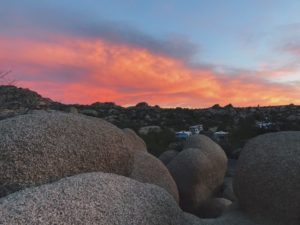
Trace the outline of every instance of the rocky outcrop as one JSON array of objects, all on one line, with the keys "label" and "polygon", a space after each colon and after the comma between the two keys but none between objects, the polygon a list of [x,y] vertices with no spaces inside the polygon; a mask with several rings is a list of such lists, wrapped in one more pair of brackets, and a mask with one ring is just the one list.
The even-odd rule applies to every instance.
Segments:
[{"label": "rocky outcrop", "polygon": [[179,196],[177,186],[175,182],[170,174],[168,170],[165,166],[160,160],[153,156],[147,153],[141,152],[136,152],[134,156],[134,164],[132,172],[130,176],[130,178],[134,179],[141,182],[146,183],[154,184],[163,188],[169,192],[174,198],[178,203],[179,201]]},{"label": "rocky outcrop", "polygon": [[32,114],[23,115],[0,121],[0,196],[4,196],[15,191],[31,186],[38,185],[50,182],[69,176],[80,173],[98,171],[115,173],[127,176],[131,173],[133,162],[133,156],[128,148],[123,131],[101,119],[68,113],[36,111]]},{"label": "rocky outcrop", "polygon": [[44,98],[37,93],[32,91],[28,89],[18,88],[14,86],[0,86],[0,104],[1,108],[14,109],[24,108],[35,109],[44,108],[48,105],[49,105],[54,102],[49,99]]},{"label": "rocky outcrop", "polygon": [[180,204],[183,210],[199,215],[198,209],[218,192],[220,191],[222,186],[227,164],[227,158],[222,148],[208,138],[201,135],[195,135],[187,142],[189,147],[195,147],[185,149],[176,156],[167,166],[176,183],[177,184],[180,196]]},{"label": "rocky outcrop", "polygon": [[44,98],[37,93],[32,91],[28,89],[18,88],[14,86],[0,86],[0,120],[3,119],[19,115],[26,114],[29,110],[36,109],[46,109],[51,105],[55,103],[53,102],[49,99]]},{"label": "rocky outcrop", "polygon": [[4,198],[0,199],[0,224],[9,225],[62,224],[71,224],[84,225],[88,224],[109,225],[181,225],[183,213],[174,200],[168,193],[161,188],[148,184],[143,184],[125,177],[106,173],[88,173],[62,179],[54,183],[24,190],[10,195]]},{"label": "rocky outcrop", "polygon": [[262,135],[253,139],[248,142],[242,151],[238,163],[236,175],[234,181],[234,190],[237,196],[242,209],[250,215],[254,219],[260,223],[270,225],[284,225],[282,224],[296,225],[300,224],[300,150],[300,132],[280,132]]}]

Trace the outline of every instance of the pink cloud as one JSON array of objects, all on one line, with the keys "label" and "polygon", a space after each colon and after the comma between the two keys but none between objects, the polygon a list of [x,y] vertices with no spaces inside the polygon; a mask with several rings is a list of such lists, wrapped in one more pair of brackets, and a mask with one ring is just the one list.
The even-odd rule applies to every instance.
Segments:
[{"label": "pink cloud", "polygon": [[8,67],[12,69],[19,86],[27,87],[37,91],[44,96],[67,103],[90,103],[98,101],[111,101],[124,105],[131,105],[141,101],[146,101],[152,104],[157,104],[164,106],[206,107],[216,103],[223,104],[231,103],[238,106],[261,105],[276,105],[293,103],[300,104],[300,90],[295,86],[268,82],[263,78],[268,76],[268,71],[253,75],[254,79],[248,74],[241,74],[233,76],[216,74],[212,68],[200,67],[195,69],[186,66],[184,62],[174,58],[152,53],[145,49],[122,44],[113,44],[103,40],[74,38],[66,36],[57,38],[53,42],[35,41],[24,39],[0,37],[0,67],[4,69]]}]

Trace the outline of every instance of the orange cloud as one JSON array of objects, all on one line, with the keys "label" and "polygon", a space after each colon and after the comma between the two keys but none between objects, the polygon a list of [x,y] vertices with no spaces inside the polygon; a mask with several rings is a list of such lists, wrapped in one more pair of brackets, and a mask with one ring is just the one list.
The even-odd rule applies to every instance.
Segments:
[{"label": "orange cloud", "polygon": [[121,44],[110,43],[102,40],[88,39],[81,39],[69,37],[57,37],[52,41],[35,41],[23,39],[0,38],[0,68],[11,68],[19,86],[27,87],[37,91],[41,94],[54,100],[70,103],[82,103],[86,104],[98,101],[112,101],[122,105],[131,105],[141,101],[145,101],[167,107],[183,106],[188,107],[206,107],[216,103],[223,104],[231,103],[238,106],[261,105],[276,105],[293,103],[300,104],[300,91],[297,87],[285,84],[279,84],[271,83],[259,78],[253,79],[242,74],[235,76],[216,74],[212,68],[190,68],[183,62],[177,59],[152,53],[148,50]]}]

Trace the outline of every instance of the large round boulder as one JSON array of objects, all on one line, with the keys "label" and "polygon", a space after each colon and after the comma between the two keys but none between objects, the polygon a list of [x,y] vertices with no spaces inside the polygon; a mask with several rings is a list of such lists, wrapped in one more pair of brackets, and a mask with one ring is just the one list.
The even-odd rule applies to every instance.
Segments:
[{"label": "large round boulder", "polygon": [[181,225],[183,213],[174,200],[167,192],[158,186],[141,183],[125,177],[107,173],[99,173],[92,173],[82,174],[62,179],[56,182],[26,189],[12,194],[0,199],[0,224],[11,225],[20,225],[25,224],[29,225],[42,224],[46,225],[55,224],[67,224],[86,225],[86,224],[109,225]]},{"label": "large round boulder", "polygon": [[125,134],[126,138],[127,139],[129,148],[133,151],[138,151],[147,152],[147,148],[145,143],[142,138],[139,137],[133,130],[129,128],[128,128],[123,129],[123,130]]},{"label": "large round boulder", "polygon": [[210,138],[204,135],[193,135],[188,138],[184,147],[184,149],[194,148],[201,149],[201,153],[205,158],[207,155],[207,159],[211,161],[213,167],[219,171],[222,170],[222,171],[227,169],[228,160],[225,152],[220,145],[219,145]]},{"label": "large round boulder", "polygon": [[165,166],[160,160],[153,156],[148,153],[140,152],[136,152],[134,155],[134,163],[132,172],[130,176],[130,178],[131,178],[144,183],[148,183],[157,185],[163,188],[169,192],[174,198],[178,203],[179,201],[179,196],[177,186],[173,178],[168,170]]},{"label": "large round boulder", "polygon": [[[167,166],[178,187],[180,198],[180,204],[183,210],[192,213],[197,214],[199,207],[216,194],[221,188],[226,170],[227,162],[227,158],[225,153],[220,146],[215,143],[210,139],[201,135],[195,135],[195,137],[191,137],[198,142],[205,141],[206,145],[196,145],[192,148],[185,149],[176,156]],[[211,142],[211,145],[207,144]]]},{"label": "large round boulder", "polygon": [[264,224],[281,225],[285,224],[296,225],[300,225],[300,132],[280,132],[276,133],[271,133],[259,136],[251,140],[247,143],[242,151],[238,162],[236,174],[233,185],[236,194],[242,208],[254,219]]},{"label": "large round boulder", "polygon": [[31,114],[24,115],[0,121],[0,197],[24,188],[54,181],[64,177],[86,172],[101,171],[114,173],[127,176],[131,173],[133,162],[133,155],[129,149],[123,131],[111,124],[101,119],[68,113],[56,112],[35,111]]}]

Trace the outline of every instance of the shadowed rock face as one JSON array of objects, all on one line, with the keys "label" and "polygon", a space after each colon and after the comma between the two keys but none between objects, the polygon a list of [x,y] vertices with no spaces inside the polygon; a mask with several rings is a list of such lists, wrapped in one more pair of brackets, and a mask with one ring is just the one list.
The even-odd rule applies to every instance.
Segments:
[{"label": "shadowed rock face", "polygon": [[179,201],[179,196],[177,186],[170,173],[163,163],[160,160],[153,156],[147,153],[141,152],[136,152],[134,156],[134,164],[132,172],[130,176],[130,178],[131,178],[144,183],[148,183],[157,185],[163,188],[169,192],[174,198],[178,203]]},{"label": "shadowed rock face", "polygon": [[219,191],[222,186],[227,164],[227,157],[221,147],[208,138],[202,135],[196,135],[191,137],[188,141],[187,147],[174,158],[167,166],[176,183],[177,184],[180,196],[180,204],[183,210],[196,214],[197,214],[199,208],[217,192]]},{"label": "shadowed rock face", "polygon": [[131,172],[133,161],[133,156],[128,148],[123,131],[103,120],[80,115],[70,114],[58,112],[48,112],[40,111],[35,113],[20,116],[0,121],[0,196],[4,196],[8,194],[26,187],[37,185],[54,181],[64,177],[86,172],[100,171],[105,172],[109,172],[128,176]]},{"label": "shadowed rock face", "polygon": [[159,156],[159,159],[166,165],[170,162],[176,157],[179,152],[174,150],[168,150],[164,152]]},{"label": "shadowed rock face", "polygon": [[203,219],[200,221],[199,222],[204,224],[207,225],[265,225],[263,224],[259,224],[251,220],[248,215],[245,214],[238,210],[231,210],[220,217],[215,219]]},{"label": "shadowed rock face", "polygon": [[300,132],[279,132],[259,136],[248,142],[242,151],[237,168],[237,173],[234,182],[234,190],[239,200],[241,207],[253,218],[257,221],[269,225],[283,225],[287,224],[292,225],[300,225]]},{"label": "shadowed rock face", "polygon": [[198,212],[197,215],[198,215],[202,218],[216,218],[221,216],[232,204],[233,203],[229,200],[224,198],[214,198],[210,199],[205,203],[198,208]]},{"label": "shadowed rock face", "polygon": [[185,212],[182,220],[182,225],[200,225],[202,224],[205,225],[203,224],[207,225],[206,223],[202,223],[200,218],[192,214],[188,213]]},{"label": "shadowed rock face", "polygon": [[230,200],[234,202],[237,201],[237,198],[233,190],[233,178],[231,177],[225,177],[224,180],[223,188],[222,192],[222,196],[225,198]]},{"label": "shadowed rock face", "polygon": [[0,224],[10,225],[57,224],[73,224],[84,225],[88,224],[107,225],[182,225],[181,221],[183,216],[183,213],[174,200],[168,193],[161,188],[153,185],[141,183],[122,176],[105,173],[88,173],[66,178],[54,183],[27,189],[10,195],[4,198],[0,199]]}]

